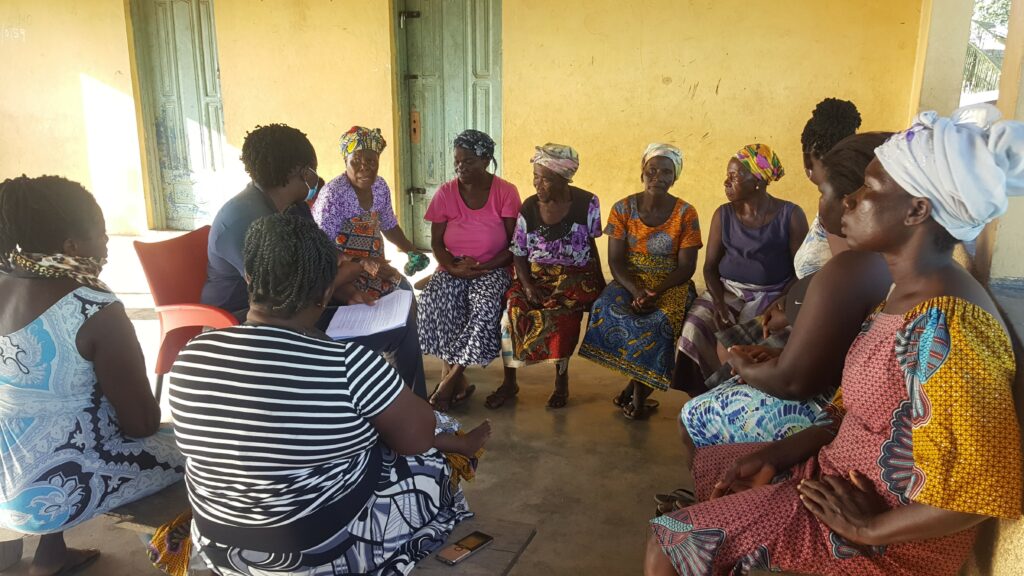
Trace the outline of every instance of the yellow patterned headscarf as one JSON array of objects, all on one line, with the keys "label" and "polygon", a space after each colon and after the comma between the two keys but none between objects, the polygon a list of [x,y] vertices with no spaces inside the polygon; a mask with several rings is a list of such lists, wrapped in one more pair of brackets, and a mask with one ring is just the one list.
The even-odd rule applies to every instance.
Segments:
[{"label": "yellow patterned headscarf", "polygon": [[780,160],[768,145],[756,143],[743,147],[735,156],[755,177],[766,182],[772,182],[781,179],[785,173]]},{"label": "yellow patterned headscarf", "polygon": [[370,150],[379,154],[385,149],[386,143],[379,128],[371,129],[359,126],[353,126],[350,130],[343,134],[340,140],[341,153],[346,160],[359,150]]}]

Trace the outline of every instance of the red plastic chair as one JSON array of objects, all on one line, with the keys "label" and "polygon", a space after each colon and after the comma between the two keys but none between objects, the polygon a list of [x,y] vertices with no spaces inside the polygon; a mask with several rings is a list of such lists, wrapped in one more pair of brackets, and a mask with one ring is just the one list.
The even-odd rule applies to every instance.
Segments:
[{"label": "red plastic chair", "polygon": [[217,329],[237,325],[237,319],[230,313],[220,308],[199,303],[203,286],[205,282],[208,262],[207,247],[210,226],[206,226],[167,241],[148,243],[135,241],[134,246],[151,291],[161,326],[161,341],[155,369],[157,376],[155,395],[158,402],[162,394],[163,377],[170,370],[182,347],[206,327]]}]

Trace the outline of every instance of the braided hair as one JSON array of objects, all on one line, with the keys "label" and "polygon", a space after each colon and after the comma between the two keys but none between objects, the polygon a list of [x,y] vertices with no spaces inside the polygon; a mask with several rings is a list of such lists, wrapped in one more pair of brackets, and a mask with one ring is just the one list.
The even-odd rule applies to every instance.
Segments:
[{"label": "braided hair", "polygon": [[57,176],[43,176],[32,178],[23,175],[0,183],[0,268],[9,269],[8,254],[19,249],[24,252],[54,254],[63,252],[64,242],[70,238],[83,239],[94,235],[97,229],[103,226],[102,212],[94,197],[79,183]]},{"label": "braided hair", "polygon": [[264,188],[269,188],[286,185],[291,174],[294,170],[316,163],[316,156],[313,146],[303,132],[283,124],[271,124],[264,126],[258,126],[252,131],[247,133],[243,143],[241,157],[246,171],[255,183]]},{"label": "braided hair", "polygon": [[805,168],[808,163],[810,154],[820,159],[826,154],[840,141],[854,134],[861,124],[861,117],[855,105],[849,101],[832,98],[827,98],[817,104],[801,135],[801,143],[805,158]]},{"label": "braided hair", "polygon": [[335,278],[338,269],[337,250],[334,244],[312,220],[280,214],[273,214],[258,219],[248,229],[244,244],[244,267],[248,280],[248,291],[251,305],[260,304],[267,306],[271,313],[283,317],[290,317],[300,310],[320,300]]}]

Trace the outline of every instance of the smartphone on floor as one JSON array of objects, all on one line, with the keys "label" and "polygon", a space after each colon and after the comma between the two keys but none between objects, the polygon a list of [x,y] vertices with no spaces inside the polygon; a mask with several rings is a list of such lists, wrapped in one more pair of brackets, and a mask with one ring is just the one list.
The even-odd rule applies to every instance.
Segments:
[{"label": "smartphone on floor", "polygon": [[439,561],[452,566],[469,557],[488,545],[493,541],[493,537],[482,532],[476,531],[440,551],[436,556]]}]

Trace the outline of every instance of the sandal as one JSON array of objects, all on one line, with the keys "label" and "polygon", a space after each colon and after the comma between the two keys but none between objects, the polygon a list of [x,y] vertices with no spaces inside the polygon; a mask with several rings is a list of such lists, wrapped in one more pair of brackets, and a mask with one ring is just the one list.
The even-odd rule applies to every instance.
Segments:
[{"label": "sandal", "polygon": [[450,406],[455,407],[460,405],[467,401],[474,393],[476,389],[476,385],[470,384],[465,388],[461,394],[453,395],[450,400]]},{"label": "sandal", "polygon": [[633,386],[632,381],[612,400],[617,407],[623,408],[624,406],[632,403],[633,393]]},{"label": "sandal", "polygon": [[696,503],[696,498],[695,494],[692,490],[684,488],[679,488],[668,494],[656,494],[654,497],[656,504],[665,504],[674,503],[682,501],[688,503]]},{"label": "sandal", "polygon": [[508,401],[514,399],[520,390],[517,384],[510,393],[507,386],[503,385],[487,396],[483,405],[489,409],[496,409],[501,407]]},{"label": "sandal", "polygon": [[622,407],[623,414],[627,419],[634,420],[645,420],[649,418],[651,414],[661,404],[656,400],[647,400],[641,409],[637,410],[632,403],[627,404]]},{"label": "sandal", "polygon": [[563,408],[567,405],[567,401],[569,397],[569,394],[567,390],[563,391],[555,390],[548,399],[547,404],[547,408],[558,409]]}]

